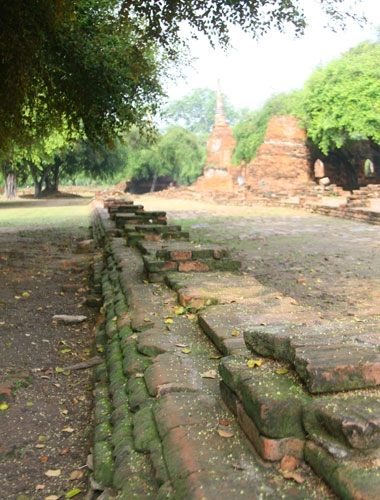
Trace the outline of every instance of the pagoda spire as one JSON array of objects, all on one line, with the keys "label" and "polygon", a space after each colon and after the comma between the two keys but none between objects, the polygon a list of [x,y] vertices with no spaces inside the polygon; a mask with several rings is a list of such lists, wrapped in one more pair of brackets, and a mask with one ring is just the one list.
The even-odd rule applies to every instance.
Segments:
[{"label": "pagoda spire", "polygon": [[216,109],[215,118],[215,126],[221,126],[226,125],[226,118],[225,114],[223,98],[221,89],[221,85],[220,80],[218,80],[217,95]]}]

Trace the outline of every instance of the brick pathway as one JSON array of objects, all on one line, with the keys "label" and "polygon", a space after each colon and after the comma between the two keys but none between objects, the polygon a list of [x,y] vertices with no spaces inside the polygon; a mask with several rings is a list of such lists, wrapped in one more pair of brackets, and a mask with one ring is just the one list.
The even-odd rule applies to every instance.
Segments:
[{"label": "brick pathway", "polygon": [[[379,325],[377,316],[367,323],[332,323],[287,297],[236,271],[237,264],[225,249],[216,247],[195,249],[177,227],[171,238],[154,223],[156,239],[152,242],[151,231],[136,241],[135,233],[144,233],[140,218],[132,228],[128,216],[125,228],[119,221],[117,229],[107,210],[97,206],[93,213],[94,236],[104,246],[105,264],[98,263],[106,320],[97,333],[97,345],[105,354],[105,362],[96,368],[95,443],[95,480],[103,487],[117,487],[121,499],[144,498],[200,499],[211,500],[218,497],[257,499],[291,498],[310,499],[349,498],[375,499],[380,497],[379,451],[380,441],[379,392],[380,376]],[[224,267],[210,268],[210,258],[225,261]],[[128,233],[133,244],[127,247]],[[151,271],[152,258],[156,267]]]}]

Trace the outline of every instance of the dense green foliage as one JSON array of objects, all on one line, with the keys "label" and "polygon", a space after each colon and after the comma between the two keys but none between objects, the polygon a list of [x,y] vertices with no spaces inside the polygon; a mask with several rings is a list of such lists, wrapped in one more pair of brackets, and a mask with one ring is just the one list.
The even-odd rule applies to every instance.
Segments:
[{"label": "dense green foliage", "polygon": [[234,126],[234,135],[237,141],[237,145],[233,154],[233,162],[236,166],[243,162],[247,163],[255,157],[258,149],[262,143],[267,129],[268,122],[273,116],[280,115],[290,115],[299,117],[301,113],[300,107],[302,102],[302,91],[294,91],[288,94],[284,93],[275,95],[268,99],[261,109],[253,112],[246,111],[241,120]]},{"label": "dense green foliage", "polygon": [[[208,135],[211,131],[214,124],[217,92],[206,88],[199,88],[193,90],[190,94],[180,99],[169,104],[165,112],[165,118],[170,123],[181,126],[199,135]],[[233,124],[239,119],[239,115],[231,104],[228,98],[224,96],[223,99],[226,116],[228,123]]]},{"label": "dense green foliage", "polygon": [[326,154],[333,150],[341,149],[348,146],[353,141],[367,139],[380,146],[380,70],[379,66],[380,54],[380,42],[364,42],[345,53],[342,57],[315,71],[305,85],[303,109],[303,117],[309,138]]},{"label": "dense green foliage", "polygon": [[[186,0],[11,0],[0,0],[0,148],[4,148],[12,138],[19,142],[30,141],[30,121],[39,134],[50,128],[59,128],[62,119],[76,130],[84,130],[90,140],[107,142],[127,126],[144,124],[148,108],[152,114],[159,104],[162,91],[160,78],[163,74],[163,61],[178,61],[183,40],[181,29],[185,22],[191,28],[191,37],[203,32],[211,40],[226,45],[229,41],[229,26],[236,25],[256,37],[273,27],[282,30],[289,22],[297,33],[302,33],[305,23],[301,0],[195,0],[190,2]],[[323,7],[337,23],[343,0],[319,0]]]},{"label": "dense green foliage", "polygon": [[[163,95],[163,83],[169,68],[181,63],[185,43],[182,28],[186,23],[193,38],[200,33],[205,34],[212,43],[229,44],[229,27],[234,24],[256,37],[272,28],[282,30],[289,23],[297,34],[303,33],[305,22],[301,0],[193,0],[48,0],[0,0],[0,147],[5,177],[8,167],[24,175],[28,170],[33,177],[37,196],[41,193],[43,183],[48,187],[56,187],[59,171],[73,177],[75,168],[87,170],[86,161],[66,161],[66,154],[73,155],[79,141],[90,141],[82,144],[96,144],[97,152],[90,146],[98,175],[104,175],[104,170],[116,168],[118,152],[114,156],[105,152],[131,126],[150,130],[151,118],[160,107]],[[183,174],[178,171],[184,160],[160,139],[162,152],[170,162],[176,179],[191,179],[197,168],[193,158]],[[340,7],[344,6],[344,0],[318,0],[336,23],[342,19]],[[177,144],[187,144],[189,139],[177,133]],[[154,173],[165,170],[162,164],[151,167]],[[186,146],[183,154],[189,159],[189,153]],[[174,133],[168,132],[168,144]],[[112,161],[102,160],[113,156]],[[151,158],[147,163],[155,165]]]},{"label": "dense green foliage", "polygon": [[204,151],[200,146],[197,136],[191,132],[179,126],[170,126],[166,133],[157,137],[155,143],[151,144],[137,129],[133,129],[124,140],[124,156],[126,164],[125,175],[127,179],[140,179],[152,182],[151,189],[154,192],[155,184],[159,176],[170,176],[174,182],[181,184],[188,184],[194,182],[201,173],[202,167],[204,160]]}]

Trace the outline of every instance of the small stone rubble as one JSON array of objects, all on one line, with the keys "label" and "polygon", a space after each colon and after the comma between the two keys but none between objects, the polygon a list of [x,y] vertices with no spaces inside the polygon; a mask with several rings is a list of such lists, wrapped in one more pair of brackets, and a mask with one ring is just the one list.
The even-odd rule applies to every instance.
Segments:
[{"label": "small stone rubble", "polygon": [[[98,205],[93,209],[93,231],[95,240],[104,247],[104,262],[96,262],[95,271],[102,288],[104,321],[96,335],[97,352],[104,352],[104,362],[96,367],[95,409],[94,478],[99,487],[116,487],[120,499],[164,498],[213,500],[224,494],[227,498],[268,499],[280,498],[309,499],[376,499],[380,497],[380,349],[379,318],[330,323],[292,299],[267,288],[254,279],[238,272],[239,266],[225,249],[191,243],[178,226],[167,226],[163,213],[159,224],[139,208],[141,217],[134,223],[105,202],[104,208]],[[281,464],[288,461],[294,457],[297,475],[288,475]],[[308,467],[334,491],[336,498],[321,482],[315,481]],[[285,478],[307,479],[302,485]],[[172,229],[160,231],[160,226]]]}]

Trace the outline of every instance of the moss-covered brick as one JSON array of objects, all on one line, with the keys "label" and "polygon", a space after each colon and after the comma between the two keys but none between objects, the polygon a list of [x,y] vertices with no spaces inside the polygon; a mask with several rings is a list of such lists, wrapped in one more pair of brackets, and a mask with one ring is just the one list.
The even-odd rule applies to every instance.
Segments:
[{"label": "moss-covered brick", "polygon": [[343,500],[357,500],[361,499],[370,500],[377,500],[380,496],[380,475],[378,466],[372,466],[364,465],[359,461],[342,463],[337,461],[322,447],[311,441],[307,441],[304,452],[305,458],[314,470],[331,488],[335,492],[337,496]]},{"label": "moss-covered brick", "polygon": [[104,441],[108,441],[111,439],[112,433],[112,428],[109,421],[104,421],[95,426],[94,433],[94,442]]},{"label": "moss-covered brick", "polygon": [[156,498],[155,494],[158,486],[154,476],[149,458],[144,455],[133,450],[124,449],[120,452],[115,463],[114,482],[114,486],[122,491],[119,497],[125,500],[129,500],[145,498]]},{"label": "moss-covered brick", "polygon": [[118,334],[117,327],[116,323],[112,318],[111,321],[107,321],[106,326],[106,331],[107,337],[110,339],[112,339]]},{"label": "moss-covered brick", "polygon": [[95,380],[98,382],[107,382],[108,380],[108,374],[107,363],[103,362],[94,367],[93,371]]},{"label": "moss-covered brick", "polygon": [[128,397],[125,390],[125,384],[123,384],[114,391],[112,395],[112,405],[115,409],[116,408],[122,405],[126,405],[129,404],[128,401]]},{"label": "moss-covered brick", "polygon": [[131,424],[131,420],[130,409],[129,404],[122,404],[117,407],[112,411],[111,416],[111,422],[114,428],[115,428],[120,425],[119,424],[123,423],[128,422]]},{"label": "moss-covered brick", "polygon": [[107,398],[97,398],[96,400],[95,398],[94,411],[94,421],[95,425],[108,421],[110,419],[111,411],[111,403],[109,399]]},{"label": "moss-covered brick", "polygon": [[133,421],[133,429],[134,441],[135,449],[140,452],[146,452],[150,451],[151,447],[151,442],[155,440],[159,440],[158,434],[156,426],[151,407],[147,406],[138,410],[132,417]]},{"label": "moss-covered brick", "polygon": [[119,330],[119,337],[121,345],[122,350],[123,348],[123,341],[132,335],[133,335],[133,332],[130,326],[131,325],[123,325]]},{"label": "moss-covered brick", "polygon": [[243,357],[239,356],[232,356],[226,356],[221,359],[219,365],[219,372],[221,376],[223,381],[229,388],[235,392],[237,392],[240,386],[241,377],[245,372],[250,373],[247,366],[248,358]]},{"label": "moss-covered brick", "polygon": [[276,368],[264,363],[261,367],[253,366],[251,369],[248,365],[249,359],[238,356],[229,356],[221,360],[219,370],[223,381],[233,392],[237,394],[248,416],[252,419],[259,430],[265,436],[278,439],[288,437],[295,437],[303,439],[305,435],[302,422],[302,415],[303,407],[311,402],[311,398],[307,393],[293,378],[286,373],[276,373]]},{"label": "moss-covered brick", "polygon": [[128,395],[131,411],[136,411],[148,403],[151,403],[152,400],[147,390],[145,382],[143,378],[137,377],[132,377],[128,380],[126,388]]},{"label": "moss-covered brick", "polygon": [[108,487],[113,485],[113,481],[114,465],[112,453],[112,447],[111,442],[105,441],[94,442],[93,455],[94,471],[94,475],[95,481],[104,487]]},{"label": "moss-covered brick", "polygon": [[377,449],[380,447],[380,402],[377,394],[373,394],[369,393],[361,396],[347,394],[343,397],[338,397],[330,396],[319,399],[311,404],[305,409],[303,417],[304,425],[307,431],[311,435],[324,436],[325,439],[339,443],[342,447],[347,447],[351,452],[364,450]]},{"label": "moss-covered brick", "polygon": [[254,422],[261,433],[268,437],[279,439],[289,437],[295,437],[301,439],[305,439],[305,433],[302,422],[302,413],[303,407],[309,402],[309,396],[288,377],[285,375],[269,374],[262,375],[259,370],[251,372],[253,376],[248,379],[244,379],[239,390],[239,395],[245,411]]},{"label": "moss-covered brick", "polygon": [[129,377],[137,373],[143,373],[147,367],[151,365],[152,361],[149,357],[143,355],[137,351],[136,342],[134,341],[129,344],[131,349],[125,349],[123,353],[123,368],[125,376]]},{"label": "moss-covered brick", "polygon": [[177,270],[177,262],[168,260],[158,260],[157,258],[150,256],[144,256],[143,260],[145,269],[150,273],[164,272],[168,272],[168,271],[172,272]]}]

